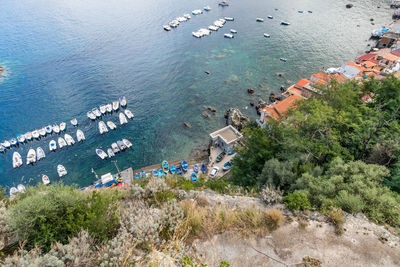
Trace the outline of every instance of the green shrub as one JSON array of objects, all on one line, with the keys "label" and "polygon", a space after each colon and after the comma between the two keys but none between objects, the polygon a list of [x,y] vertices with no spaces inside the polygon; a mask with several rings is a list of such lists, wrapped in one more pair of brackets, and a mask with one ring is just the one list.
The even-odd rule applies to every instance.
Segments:
[{"label": "green shrub", "polygon": [[302,192],[296,191],[295,192],[288,195],[283,198],[283,201],[289,209],[294,210],[304,210],[311,209],[311,205],[309,200],[308,199],[306,194]]},{"label": "green shrub", "polygon": [[348,212],[351,213],[355,213],[361,211],[364,207],[364,203],[362,198],[358,195],[349,194],[347,191],[342,190],[336,198],[336,202],[338,206],[342,208],[343,210]]}]

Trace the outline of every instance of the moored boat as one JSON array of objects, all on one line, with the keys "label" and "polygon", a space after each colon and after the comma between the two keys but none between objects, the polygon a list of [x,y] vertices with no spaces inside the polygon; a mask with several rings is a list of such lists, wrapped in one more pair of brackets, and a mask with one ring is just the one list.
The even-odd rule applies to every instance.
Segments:
[{"label": "moored boat", "polygon": [[95,114],[91,111],[88,111],[87,113],[87,117],[91,119],[91,120],[95,120],[96,119],[96,115],[93,115]]},{"label": "moored boat", "polygon": [[228,33],[224,34],[224,37],[229,39],[233,39],[234,37],[235,36],[231,33]]},{"label": "moored boat", "polygon": [[67,146],[67,144],[65,140],[61,137],[59,137],[58,140],[58,144],[60,149],[66,146]]},{"label": "moored boat", "polygon": [[180,166],[179,164],[176,168],[176,174],[181,175],[183,172],[181,164]]},{"label": "moored boat", "polygon": [[50,184],[50,180],[48,176],[44,174],[42,176],[42,182],[45,186],[46,185]]},{"label": "moored boat", "polygon": [[11,143],[7,140],[4,141],[0,144],[6,148],[10,148],[11,147]]},{"label": "moored boat", "polygon": [[75,144],[75,140],[68,134],[66,134],[65,133],[64,138],[67,144],[68,145],[70,146]]},{"label": "moored boat", "polygon": [[152,171],[152,175],[155,177],[158,177],[158,173],[157,169],[153,169]]},{"label": "moored boat", "polygon": [[209,6],[205,6],[204,9],[206,11],[211,11],[211,7]]},{"label": "moored boat", "polygon": [[104,114],[108,111],[107,110],[106,105],[101,105],[99,108],[101,113]]},{"label": "moored boat", "polygon": [[229,3],[226,1],[221,1],[221,3],[220,1],[218,5],[223,7],[228,6],[229,6]]},{"label": "moored boat", "polygon": [[264,22],[264,19],[262,18],[256,18],[256,21],[259,22]]},{"label": "moored boat", "polygon": [[47,134],[51,134],[53,129],[54,128],[50,125],[49,125],[45,127],[45,129],[47,133]]},{"label": "moored boat", "polygon": [[117,144],[118,143],[112,143],[111,146],[113,150],[114,153],[116,153],[120,152],[120,150]]},{"label": "moored boat", "polygon": [[168,25],[163,25],[163,29],[166,31],[171,31],[171,27]]},{"label": "moored boat", "polygon": [[191,20],[191,18],[190,14],[184,14],[183,16],[189,20],[190,18]]},{"label": "moored boat", "polygon": [[26,164],[32,164],[36,162],[36,152],[35,150],[31,148],[31,150],[30,148],[27,155],[27,159]]},{"label": "moored boat", "polygon": [[270,15],[266,17],[269,19],[273,19],[273,16]]},{"label": "moored boat", "polygon": [[280,58],[281,61],[286,62],[288,60],[285,58]]},{"label": "moored boat", "polygon": [[11,140],[10,138],[10,143],[12,146],[16,146],[18,143],[17,139],[16,138],[12,138]]},{"label": "moored boat", "polygon": [[99,116],[100,118],[102,114],[101,113],[97,108],[93,108],[92,111],[92,112],[95,116],[99,118]]},{"label": "moored boat", "polygon": [[125,109],[124,114],[125,112],[125,114],[129,119],[133,119],[134,118],[134,114],[128,109]]},{"label": "moored boat", "polygon": [[234,21],[234,18],[232,17],[225,17],[223,18],[227,21]]},{"label": "moored boat", "polygon": [[119,102],[117,101],[113,101],[112,104],[113,110],[116,111],[119,109]]},{"label": "moored boat", "polygon": [[46,136],[47,132],[46,132],[45,128],[42,128],[38,130],[41,137],[42,135],[42,137]]},{"label": "moored boat", "polygon": [[67,171],[65,167],[63,165],[59,164],[57,167],[57,171],[60,178],[61,177],[67,175]]},{"label": "moored boat", "polygon": [[107,158],[108,157],[106,153],[102,150],[97,148],[96,151],[95,149],[97,155],[103,160]]},{"label": "moored boat", "polygon": [[53,125],[53,131],[57,134],[61,133],[60,132],[60,128],[59,125]]},{"label": "moored boat", "polygon": [[85,136],[82,130],[78,129],[76,133],[77,138],[78,142],[84,141],[85,140]]},{"label": "moored boat", "polygon": [[49,150],[52,151],[56,150],[57,149],[57,145],[55,140],[51,140],[49,143]]},{"label": "moored boat", "polygon": [[285,21],[281,21],[281,25],[285,25],[286,26],[290,25],[290,23]]},{"label": "moored boat", "polygon": [[123,141],[119,140],[118,139],[117,144],[118,146],[121,151],[123,151],[127,148]]},{"label": "moored boat", "polygon": [[15,187],[11,187],[10,190],[9,194],[10,192],[10,198],[12,198],[19,192],[17,188]]},{"label": "moored boat", "polygon": [[237,31],[233,29],[232,29],[229,31],[233,34],[237,34]]},{"label": "moored boat", "polygon": [[186,160],[182,160],[181,164],[183,172],[186,173],[188,169],[188,165]]},{"label": "moored boat", "polygon": [[99,121],[98,126],[100,134],[103,134],[108,132],[108,129],[105,123],[103,122],[105,121]]},{"label": "moored boat", "polygon": [[194,172],[197,173],[199,172],[199,165],[198,164],[194,164],[193,169]]},{"label": "moored boat", "polygon": [[17,152],[14,152],[13,155],[13,168],[17,168],[21,166],[23,163],[21,155]]},{"label": "moored boat", "polygon": [[158,177],[166,176],[165,175],[165,173],[163,169],[161,167],[158,171]]},{"label": "moored boat", "polygon": [[18,134],[16,137],[18,142],[20,143],[24,143],[25,141],[25,136],[22,134]]},{"label": "moored boat", "polygon": [[114,130],[118,127],[115,125],[116,124],[111,121],[107,121],[107,126],[112,130]]},{"label": "moored boat", "polygon": [[6,149],[4,146],[0,145],[0,153],[5,153]]},{"label": "moored boat", "polygon": [[108,148],[107,150],[107,154],[109,158],[116,156],[115,155],[112,148]]},{"label": "moored boat", "polygon": [[24,185],[20,184],[17,185],[18,192],[23,193],[27,190],[26,189]]},{"label": "moored boat", "polygon": [[210,30],[214,31],[218,31],[219,27],[218,27],[214,25],[211,25],[207,28]]},{"label": "moored boat", "polygon": [[125,117],[124,113],[120,112],[119,115],[120,124],[122,125],[128,123],[126,116]]},{"label": "moored boat", "polygon": [[167,173],[168,173],[169,169],[169,165],[167,161],[165,159],[162,163],[162,167],[164,172]]},{"label": "moored boat", "polygon": [[44,150],[40,147],[37,147],[36,150],[37,157],[37,161],[38,161],[46,157]]},{"label": "moored boat", "polygon": [[132,143],[128,140],[126,139],[122,139],[123,142],[126,146],[128,148],[132,147]]},{"label": "moored boat", "polygon": [[70,121],[73,126],[77,126],[78,124],[78,122],[76,118],[74,118]]},{"label": "moored boat", "polygon": [[197,181],[197,175],[194,173],[191,174],[191,179],[193,182]]},{"label": "moored boat", "polygon": [[171,174],[175,174],[176,173],[176,169],[174,165],[172,164],[171,163],[170,168],[169,170]]},{"label": "moored boat", "polygon": [[202,164],[201,169],[202,173],[205,174],[207,170],[207,166],[204,164]]},{"label": "moored boat", "polygon": [[112,104],[107,104],[106,107],[107,112],[110,113],[113,111],[112,106]]},{"label": "moored boat", "polygon": [[125,107],[127,105],[127,101],[125,96],[121,96],[119,99],[120,105],[121,107]]},{"label": "moored boat", "polygon": [[270,34],[264,33],[264,37],[269,38],[270,38]]},{"label": "moored boat", "polygon": [[61,122],[60,125],[60,130],[61,132],[65,131],[66,127],[66,123],[65,122]]}]

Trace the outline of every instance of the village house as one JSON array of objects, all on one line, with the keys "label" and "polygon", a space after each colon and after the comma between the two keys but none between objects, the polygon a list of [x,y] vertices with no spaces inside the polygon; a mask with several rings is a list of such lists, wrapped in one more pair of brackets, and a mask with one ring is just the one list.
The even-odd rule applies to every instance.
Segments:
[{"label": "village house", "polygon": [[231,125],[229,125],[225,127],[214,132],[209,135],[210,137],[211,145],[214,147],[219,148],[223,151],[232,151],[236,146],[239,140],[243,137],[241,133]]}]

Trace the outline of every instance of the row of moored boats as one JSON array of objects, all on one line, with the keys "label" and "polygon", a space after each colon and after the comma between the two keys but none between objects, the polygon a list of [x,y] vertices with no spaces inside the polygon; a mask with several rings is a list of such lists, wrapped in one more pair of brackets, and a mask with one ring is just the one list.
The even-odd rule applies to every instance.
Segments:
[{"label": "row of moored boats", "polygon": [[125,150],[128,148],[132,147],[132,143],[128,140],[127,139],[123,139],[111,144],[111,148],[108,148],[106,152],[101,149],[97,148],[96,150],[96,154],[102,159],[104,160],[105,159],[114,157],[115,155],[116,154]]},{"label": "row of moored boats", "polygon": [[[191,18],[190,14],[185,14],[182,16],[178,17],[174,19],[167,25],[163,25],[164,30],[167,31],[171,31],[172,28],[176,28],[181,24],[179,23],[185,22],[191,19]],[[203,14],[203,10],[201,9],[197,9],[192,11],[192,14],[195,16]],[[205,6],[203,9],[206,11],[211,11],[211,7],[209,6]]]},{"label": "row of moored boats", "polygon": [[[199,38],[210,35],[212,31],[217,31],[221,28],[223,28],[226,22],[229,21],[234,21],[234,18],[230,17],[226,17],[217,20],[213,22],[214,23],[207,28],[202,28],[197,31],[193,32],[192,33],[193,36],[197,38]],[[234,38],[234,34],[237,34],[237,31],[231,28],[230,33],[223,34],[225,38],[230,38],[230,39]]]},{"label": "row of moored boats", "polygon": [[110,113],[118,111],[120,107],[126,107],[127,103],[126,97],[125,96],[121,96],[118,101],[114,101],[111,103],[106,104],[104,105],[100,105],[99,108],[94,108],[91,110],[87,112],[87,117],[92,120],[96,120],[97,118],[101,118],[103,115],[110,114]]}]

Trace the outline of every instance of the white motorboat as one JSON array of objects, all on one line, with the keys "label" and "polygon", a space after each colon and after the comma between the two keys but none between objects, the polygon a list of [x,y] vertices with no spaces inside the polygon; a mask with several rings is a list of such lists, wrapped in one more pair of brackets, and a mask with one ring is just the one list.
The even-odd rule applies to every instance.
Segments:
[{"label": "white motorboat", "polygon": [[7,140],[4,141],[0,144],[6,148],[10,148],[11,147],[11,143]]},{"label": "white motorboat", "polygon": [[102,114],[101,113],[97,108],[93,108],[95,109],[92,109],[93,114],[97,117],[101,117]]},{"label": "white motorboat", "polygon": [[270,19],[273,19],[273,16],[270,15],[266,18]]},{"label": "white motorboat", "polygon": [[107,150],[107,154],[109,158],[116,156],[115,155],[112,148],[108,148]]},{"label": "white motorboat", "polygon": [[20,143],[24,143],[25,141],[25,136],[22,134],[18,134],[16,137],[18,142]]},{"label": "white motorboat", "polygon": [[113,110],[116,111],[119,109],[119,102],[117,101],[113,101],[112,104]]},{"label": "white motorboat", "polygon": [[187,18],[183,17],[177,17],[176,20],[180,22],[184,22],[187,21]]},{"label": "white motorboat", "polygon": [[256,21],[259,22],[264,22],[264,19],[262,18],[256,18]]},{"label": "white motorboat", "polygon": [[19,192],[17,188],[15,187],[11,187],[10,190],[10,198],[12,198]]},{"label": "white motorboat", "polygon": [[57,166],[57,170],[59,177],[61,177],[67,174],[67,171],[64,166],[60,164],[60,165]]},{"label": "white motorboat", "polygon": [[286,62],[287,60],[287,58],[280,58],[281,61]]},{"label": "white motorboat", "polygon": [[128,140],[126,139],[122,139],[123,142],[126,146],[128,148],[132,147],[132,143]]},{"label": "white motorboat", "polygon": [[214,31],[218,31],[219,27],[212,25],[211,25],[207,28],[210,30]]},{"label": "white motorboat", "polygon": [[21,155],[17,152],[14,152],[13,155],[13,168],[17,168],[21,166],[23,163]]},{"label": "white motorboat", "polygon": [[23,193],[27,190],[26,189],[24,185],[20,184],[18,185],[17,186],[18,192]]},{"label": "white motorboat", "polygon": [[106,110],[109,114],[110,113],[113,111],[112,106],[112,104],[107,104],[106,106]]},{"label": "white motorboat", "polygon": [[38,130],[41,137],[42,135],[42,137],[46,136],[46,132],[45,128],[42,128]]},{"label": "white motorboat", "polygon": [[264,33],[264,37],[269,38],[270,38],[270,34]]},{"label": "white motorboat", "polygon": [[66,146],[67,146],[67,144],[65,140],[61,137],[59,137],[58,140],[58,144],[60,149]]},{"label": "white motorboat", "polygon": [[48,176],[44,174],[43,176],[42,174],[42,182],[44,185],[48,185],[50,182],[50,180]]},{"label": "white motorboat", "polygon": [[33,138],[39,139],[39,137],[40,135],[38,130],[34,130],[33,132],[32,130],[32,134]]},{"label": "white motorboat", "polygon": [[127,148],[123,141],[117,141],[117,144],[120,150],[123,151]]},{"label": "white motorboat", "polygon": [[99,108],[101,113],[104,114],[105,114],[107,110],[106,105],[101,105]]},{"label": "white motorboat", "polygon": [[120,152],[120,150],[117,144],[118,143],[112,143],[111,146],[113,150],[114,153],[116,153]]},{"label": "white motorboat", "polygon": [[106,125],[103,121],[99,121],[98,126],[100,133],[101,134],[107,133],[108,131],[108,129]]},{"label": "white motorboat", "polygon": [[128,109],[125,109],[124,114],[125,112],[125,114],[129,119],[133,119],[134,118],[134,114]]},{"label": "white motorboat", "polygon": [[11,140],[10,138],[10,142],[12,146],[16,146],[18,143],[17,139],[16,138],[12,138]]},{"label": "white motorboat", "polygon": [[224,37],[227,38],[231,39],[235,37],[234,36],[232,33],[228,33],[224,34]]},{"label": "white motorboat", "polygon": [[180,23],[178,23],[180,22],[176,20],[172,20],[169,24],[170,27],[174,28],[178,27]]},{"label": "white motorboat", "polygon": [[96,153],[100,158],[104,160],[105,159],[108,157],[106,153],[102,150],[100,149],[96,149]]},{"label": "white motorboat", "polygon": [[192,32],[192,35],[197,38],[201,38],[203,36],[198,32]]},{"label": "white motorboat", "polygon": [[281,21],[281,25],[285,25],[286,26],[290,25],[290,23],[285,21]]},{"label": "white motorboat", "polygon": [[38,161],[46,157],[44,150],[40,147],[37,147],[36,152],[37,157],[37,161]]},{"label": "white motorboat", "polygon": [[67,134],[65,134],[64,137],[65,140],[68,145],[70,146],[75,144],[75,142],[71,135]]},{"label": "white motorboat", "polygon": [[53,131],[57,134],[61,133],[60,132],[60,128],[59,125],[54,125],[53,127]]},{"label": "white motorboat", "polygon": [[163,25],[163,29],[166,31],[171,31],[171,27],[168,25]]},{"label": "white motorboat", "polygon": [[107,121],[107,126],[112,130],[114,130],[118,127],[115,125],[116,124],[111,121]]},{"label": "white motorboat", "polygon": [[84,141],[85,140],[85,136],[82,130],[78,129],[76,133],[77,138],[78,142]]},{"label": "white motorboat", "polygon": [[121,96],[119,99],[119,102],[121,107],[125,107],[127,105],[127,101],[125,96]]},{"label": "white motorboat", "polygon": [[6,152],[6,148],[4,146],[0,145],[0,153],[5,153]]},{"label": "white motorboat", "polygon": [[214,23],[214,26],[221,28],[225,26],[224,25],[221,21],[217,20],[218,21],[214,21],[213,25]]},{"label": "white motorboat", "polygon": [[229,31],[233,34],[237,34],[237,31],[233,29],[232,29]]},{"label": "white motorboat", "polygon": [[54,128],[50,125],[49,125],[45,127],[45,129],[47,133],[47,134],[51,134],[53,129]]},{"label": "white motorboat", "polygon": [[29,149],[27,156],[27,160],[26,164],[32,164],[36,162],[36,152],[35,150],[31,148],[32,149]]},{"label": "white motorboat", "polygon": [[206,11],[211,11],[211,7],[209,6],[205,6],[204,9]]},{"label": "white motorboat", "polygon": [[225,17],[223,18],[227,21],[234,21],[234,18],[232,17]]},{"label": "white motorboat", "polygon": [[67,123],[64,122],[60,123],[60,124],[59,128],[60,126],[60,131],[63,132],[66,128],[66,124]]},{"label": "white motorboat", "polygon": [[49,150],[52,151],[56,150],[57,149],[57,145],[55,140],[51,140],[49,143]]},{"label": "white motorboat", "polygon": [[192,13],[194,15],[199,15],[203,13],[203,11],[199,9],[195,10],[193,10]]},{"label": "white motorboat", "polygon": [[88,111],[87,113],[87,117],[91,119],[91,120],[95,120],[96,119],[96,115],[93,115],[95,114],[91,111]]},{"label": "white motorboat", "polygon": [[124,113],[120,112],[119,115],[120,124],[122,125],[128,123],[126,116],[125,117]]},{"label": "white motorboat", "polygon": [[78,124],[78,122],[76,118],[74,118],[70,121],[73,126],[77,126]]},{"label": "white motorboat", "polygon": [[184,14],[183,16],[189,20],[190,18],[191,20],[191,18],[190,14]]}]

